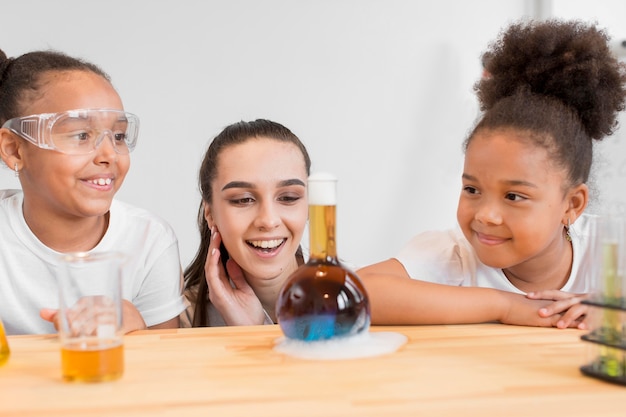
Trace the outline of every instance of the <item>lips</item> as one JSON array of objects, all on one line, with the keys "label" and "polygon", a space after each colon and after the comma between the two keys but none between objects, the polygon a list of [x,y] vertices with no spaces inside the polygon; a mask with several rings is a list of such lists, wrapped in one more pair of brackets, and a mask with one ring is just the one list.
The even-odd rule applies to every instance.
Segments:
[{"label": "lips", "polygon": [[504,238],[492,235],[484,234],[479,232],[475,232],[478,241],[483,244],[488,245],[496,245],[501,244],[509,240],[508,238]]}]

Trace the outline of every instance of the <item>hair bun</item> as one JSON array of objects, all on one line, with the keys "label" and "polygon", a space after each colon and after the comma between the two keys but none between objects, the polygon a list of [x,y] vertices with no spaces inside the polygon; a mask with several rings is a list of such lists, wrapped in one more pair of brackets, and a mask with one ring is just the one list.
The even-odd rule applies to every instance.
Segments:
[{"label": "hair bun", "polygon": [[490,75],[477,83],[475,87],[482,110],[490,109],[498,100],[523,91],[558,99],[577,113],[584,128],[590,137],[598,139],[611,134],[617,125],[617,113],[624,109],[625,96],[624,85],[626,81],[626,64],[620,63],[610,50],[608,35],[594,25],[578,21],[547,20],[518,22],[503,30],[485,53],[489,58],[486,70]]}]

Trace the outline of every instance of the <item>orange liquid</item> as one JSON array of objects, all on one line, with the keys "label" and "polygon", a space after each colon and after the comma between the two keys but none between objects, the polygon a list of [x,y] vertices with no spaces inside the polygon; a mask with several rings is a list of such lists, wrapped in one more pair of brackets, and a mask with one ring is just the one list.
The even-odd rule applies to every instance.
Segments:
[{"label": "orange liquid", "polygon": [[115,380],[122,376],[124,367],[123,346],[120,341],[95,341],[91,342],[77,342],[63,346],[61,350],[62,371],[64,380],[68,381],[87,382],[95,382]]},{"label": "orange liquid", "polygon": [[9,345],[7,340],[2,322],[0,320],[0,366],[4,364],[8,359],[10,355]]}]

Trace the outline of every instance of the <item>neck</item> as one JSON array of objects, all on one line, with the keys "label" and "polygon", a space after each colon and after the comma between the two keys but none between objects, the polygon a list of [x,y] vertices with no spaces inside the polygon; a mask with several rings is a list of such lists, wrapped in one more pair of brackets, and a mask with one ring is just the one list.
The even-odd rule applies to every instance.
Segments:
[{"label": "neck", "polygon": [[309,205],[309,209],[310,229],[309,227],[310,241],[310,259],[325,261],[337,260],[336,239],[336,206]]},{"label": "neck", "polygon": [[80,218],[74,217],[67,217],[43,214],[32,209],[24,202],[23,212],[26,223],[34,235],[46,246],[58,252],[65,253],[69,252],[86,251],[93,249],[100,241],[104,235],[108,227],[109,221],[109,212],[100,216]]},{"label": "neck", "polygon": [[502,270],[509,281],[517,288],[525,292],[548,290],[560,290],[567,282],[571,274],[573,258],[573,250],[571,242],[563,238],[552,248],[544,252],[540,257],[536,257],[517,265]]},{"label": "neck", "polygon": [[279,293],[282,287],[292,273],[298,268],[298,264],[296,258],[294,257],[291,263],[285,267],[281,273],[274,277],[261,279],[257,278],[253,278],[244,273],[246,280],[261,303],[263,308],[273,322],[277,322],[275,308]]}]

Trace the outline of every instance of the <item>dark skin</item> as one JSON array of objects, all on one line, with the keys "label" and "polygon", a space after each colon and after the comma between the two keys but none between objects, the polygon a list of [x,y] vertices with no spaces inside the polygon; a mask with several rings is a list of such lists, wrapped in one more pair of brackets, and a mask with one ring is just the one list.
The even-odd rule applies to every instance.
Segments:
[{"label": "dark skin", "polygon": [[[100,242],[108,227],[109,209],[113,196],[122,184],[130,164],[129,156],[116,153],[110,140],[103,140],[95,151],[86,155],[67,155],[54,150],[42,149],[18,136],[7,129],[0,129],[0,155],[6,165],[19,171],[20,181],[24,195],[24,217],[29,227],[42,243],[59,252],[90,251]],[[42,89],[40,94],[30,102],[24,104],[21,114],[35,114],[64,111],[81,108],[123,109],[122,100],[108,80],[97,74],[86,71],[75,70],[71,71],[51,71],[41,76]],[[146,328],[146,324],[138,311],[130,301],[124,300],[123,329],[127,332]],[[111,180],[111,190],[97,193],[89,185],[89,181],[106,176]],[[179,318],[175,317],[149,328],[179,328]],[[40,316],[45,320],[56,323],[56,309],[41,309]]]},{"label": "dark skin", "polygon": [[576,309],[582,297],[558,291],[542,291],[528,296],[487,288],[451,286],[410,279],[402,265],[396,259],[391,259],[360,269],[357,273],[365,285],[370,299],[373,324],[382,325],[443,324],[460,324],[496,321],[506,324],[564,328],[568,327],[585,328],[581,315]]}]

